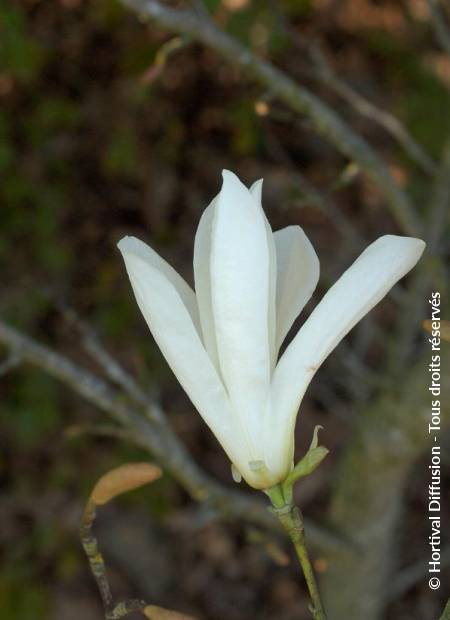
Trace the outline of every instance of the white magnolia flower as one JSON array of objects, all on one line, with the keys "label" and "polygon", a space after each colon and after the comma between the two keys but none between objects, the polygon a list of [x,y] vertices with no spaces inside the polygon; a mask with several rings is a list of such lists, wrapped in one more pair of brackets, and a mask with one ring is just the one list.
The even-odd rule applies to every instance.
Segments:
[{"label": "white magnolia flower", "polygon": [[125,237],[119,244],[138,304],[161,351],[192,402],[225,450],[234,466],[234,471],[255,488],[266,489],[284,480],[292,467],[294,448],[294,428],[298,409],[306,389],[319,366],[355,324],[382,299],[392,286],[416,264],[426,245],[419,239],[388,235],[381,237],[369,246],[323,297],[278,361],[279,349],[292,324],[312,295],[319,277],[319,259],[301,227],[291,226],[273,233],[261,206],[262,181],[258,181],[248,190],[233,173],[224,170],[222,189],[202,215],[195,238],[194,259],[195,292],[176,271],[146,244],[133,237]]}]

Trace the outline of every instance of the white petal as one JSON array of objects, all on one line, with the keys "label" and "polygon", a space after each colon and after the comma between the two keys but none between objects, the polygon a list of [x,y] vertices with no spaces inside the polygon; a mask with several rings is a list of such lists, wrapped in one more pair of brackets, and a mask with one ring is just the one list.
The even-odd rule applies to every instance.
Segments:
[{"label": "white petal", "polygon": [[277,265],[277,256],[273,231],[262,207],[262,194],[263,180],[261,179],[252,184],[249,190],[255,202],[262,212],[266,228],[268,249],[269,251],[269,290],[268,313],[269,346],[270,348],[271,366],[272,372],[275,368],[278,351],[276,344],[276,326],[277,322],[276,309]]},{"label": "white petal", "polygon": [[158,345],[172,370],[194,405],[230,456],[235,461],[247,457],[242,455],[242,446],[232,426],[233,421],[226,392],[204,348],[188,311],[178,291],[163,271],[156,269],[147,259],[148,254],[142,254],[142,246],[126,237],[117,245],[122,253],[138,305]]},{"label": "white petal", "polygon": [[126,236],[117,245],[124,256],[126,253],[140,258],[150,266],[162,272],[174,287],[181,298],[189,313],[197,331],[200,335],[200,320],[196,297],[194,291],[172,266],[148,245],[137,238]]},{"label": "white petal", "polygon": [[367,248],[326,294],[310,316],[281,358],[275,371],[272,388],[275,414],[273,420],[271,435],[274,449],[281,452],[290,450],[289,445],[294,429],[298,408],[306,389],[319,366],[356,323],[380,301],[397,281],[412,269],[419,259],[425,247],[425,243],[418,239],[388,235],[378,239]]},{"label": "white petal", "polygon": [[216,203],[212,237],[211,268],[212,300],[219,358],[222,375],[231,400],[234,412],[241,422],[251,456],[251,462],[263,459],[259,438],[266,409],[271,367],[268,330],[269,260],[266,226],[261,212],[248,190],[233,173],[223,171],[224,182]]},{"label": "white petal", "polygon": [[217,370],[220,372],[220,368],[218,358],[217,346],[212,305],[210,263],[212,226],[214,215],[215,204],[217,199],[214,199],[202,214],[197,230],[195,238],[194,251],[194,272],[195,288],[200,317],[203,340],[206,349]]},{"label": "white petal", "polygon": [[259,179],[252,184],[249,189],[250,193],[254,199],[256,203],[257,204],[262,207],[262,197],[263,179]]},{"label": "white petal", "polygon": [[276,307],[277,325],[276,338],[277,352],[293,323],[309,300],[316,287],[319,278],[320,270],[319,260],[312,245],[300,226],[290,226],[274,233],[277,257],[277,276]]},{"label": "white petal", "polygon": [[221,444],[237,471],[241,472],[248,483],[256,488],[265,488],[274,484],[280,480],[276,472],[268,472],[265,468],[254,470],[254,453],[250,453],[241,419],[231,407],[228,396],[214,367],[200,340],[199,334],[194,327],[192,319],[181,297],[185,292],[187,284],[179,286],[180,277],[167,263],[143,243],[136,239],[125,238],[119,244],[135,294],[139,306],[164,356],[191,400]]}]

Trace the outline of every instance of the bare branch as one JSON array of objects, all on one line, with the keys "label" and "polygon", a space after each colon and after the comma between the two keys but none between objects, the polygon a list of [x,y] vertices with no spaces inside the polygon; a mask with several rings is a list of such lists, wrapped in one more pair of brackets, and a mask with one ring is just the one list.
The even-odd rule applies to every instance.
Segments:
[{"label": "bare branch", "polygon": [[428,5],[430,12],[431,19],[436,38],[443,50],[450,55],[450,29],[442,12],[439,0],[428,0]]},{"label": "bare branch", "polygon": [[[146,408],[138,407],[130,403],[125,394],[115,389],[103,380],[77,365],[62,355],[22,334],[17,330],[0,321],[0,342],[11,350],[20,350],[23,361],[35,365],[66,384],[94,405],[106,413],[128,433],[127,438],[133,440],[135,444],[150,452],[163,468],[196,500],[204,503],[219,514],[220,518],[252,522],[264,528],[277,529],[276,521],[259,498],[226,488],[211,478],[198,467],[168,424],[158,420],[150,421],[146,415]],[[346,546],[347,542],[334,533],[311,522],[306,522],[308,532],[313,545],[327,550]]]},{"label": "bare branch", "polygon": [[339,77],[331,66],[318,46],[313,46],[310,51],[317,69],[314,76],[330,87],[356,111],[362,116],[368,118],[382,127],[401,145],[413,161],[428,175],[433,175],[436,167],[435,163],[415,140],[401,122],[390,113],[377,107],[353,89],[343,80]]},{"label": "bare branch", "polygon": [[80,525],[80,540],[90,565],[91,571],[96,581],[102,601],[106,620],[118,620],[128,615],[134,611],[143,611],[147,605],[144,601],[138,600],[127,600],[114,605],[113,598],[107,574],[103,556],[99,549],[98,543],[93,530],[93,525],[96,515],[96,505],[90,501],[87,504],[83,513]]},{"label": "bare branch", "polygon": [[144,73],[142,77],[144,84],[152,84],[162,73],[167,63],[171,57],[182,49],[191,44],[192,41],[186,37],[175,36],[175,37],[164,43],[159,49],[155,56],[154,62],[152,63]]},{"label": "bare branch", "polygon": [[96,581],[106,614],[112,603],[112,595],[110,585],[106,573],[104,561],[103,557],[98,548],[97,540],[93,532],[92,528],[96,515],[96,505],[88,504],[83,513],[80,525],[80,540],[89,562],[92,573]]},{"label": "bare branch", "polygon": [[129,431],[115,425],[101,424],[94,425],[74,425],[67,428],[64,435],[69,439],[77,438],[86,435],[91,435],[101,437],[109,437],[132,443],[140,446],[135,435]]},{"label": "bare branch", "polygon": [[309,181],[307,177],[297,170],[294,171],[293,176],[300,190],[305,196],[308,201],[320,211],[329,218],[336,228],[343,236],[346,241],[350,246],[359,247],[364,244],[362,237],[356,226],[354,226],[350,219],[337,207],[329,193],[321,192]]},{"label": "bare branch", "polygon": [[349,218],[337,208],[328,192],[322,192],[318,189],[300,172],[290,156],[284,148],[274,133],[269,131],[267,134],[267,139],[270,151],[282,164],[290,168],[294,179],[296,183],[308,202],[319,210],[330,219],[349,245],[357,247],[363,244],[361,235]]},{"label": "bare branch", "polygon": [[303,54],[307,54],[313,62],[312,77],[330,87],[356,111],[361,115],[375,122],[385,129],[404,149],[413,161],[415,161],[426,174],[433,175],[435,168],[435,163],[430,157],[414,139],[400,121],[390,113],[377,107],[343,81],[327,60],[319,45],[315,43],[311,45],[308,41],[301,39],[280,10],[278,4],[270,2],[272,11],[276,18],[279,25],[289,38],[293,45]]},{"label": "bare branch", "polygon": [[12,350],[5,360],[0,364],[0,376],[2,376],[13,370],[21,364],[22,358],[19,352]]},{"label": "bare branch", "polygon": [[82,337],[82,345],[86,350],[104,371],[107,377],[115,384],[123,389],[136,404],[146,407],[149,418],[161,421],[161,410],[157,403],[150,399],[149,397],[136,382],[112,356],[105,348],[92,328],[92,327],[82,320],[75,311],[64,304],[60,303],[58,305],[62,311],[66,319],[76,327]]},{"label": "bare branch", "polygon": [[317,132],[334,145],[345,156],[356,162],[371,177],[385,197],[394,217],[404,232],[415,236],[420,235],[421,223],[406,195],[396,183],[386,165],[368,143],[358,135],[330,108],[306,88],[296,83],[273,65],[259,58],[244,46],[217,27],[211,20],[201,16],[190,10],[174,9],[164,5],[156,0],[121,0],[124,4],[137,13],[142,20],[152,19],[165,28],[188,35],[215,50],[231,62],[238,65],[251,77],[296,112],[307,116]]}]

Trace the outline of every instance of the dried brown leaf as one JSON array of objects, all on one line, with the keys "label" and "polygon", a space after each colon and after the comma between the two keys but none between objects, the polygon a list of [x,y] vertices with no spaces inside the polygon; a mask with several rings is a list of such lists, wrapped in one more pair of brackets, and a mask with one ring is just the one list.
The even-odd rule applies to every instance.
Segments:
[{"label": "dried brown leaf", "polygon": [[122,494],[152,482],[159,478],[162,474],[162,470],[155,465],[150,463],[141,462],[125,464],[106,473],[98,480],[90,496],[90,501],[97,505],[101,505],[105,504],[118,495]]},{"label": "dried brown leaf", "polygon": [[144,615],[151,620],[197,620],[191,616],[186,615],[178,612],[152,605],[148,605],[143,611]]}]

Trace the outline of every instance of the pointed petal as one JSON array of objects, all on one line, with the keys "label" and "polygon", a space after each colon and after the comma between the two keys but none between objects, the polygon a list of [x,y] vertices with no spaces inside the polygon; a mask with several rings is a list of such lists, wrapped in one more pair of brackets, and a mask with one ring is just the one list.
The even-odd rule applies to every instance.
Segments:
[{"label": "pointed petal", "polygon": [[266,229],[269,254],[269,284],[268,315],[269,345],[270,348],[271,366],[272,373],[275,367],[278,351],[276,344],[276,325],[277,321],[276,312],[277,258],[274,235],[271,227],[262,207],[262,194],[263,180],[261,179],[252,184],[249,191],[257,205],[260,209],[264,219]]},{"label": "pointed petal", "polygon": [[257,204],[262,207],[262,197],[263,179],[259,179],[252,184],[249,189],[250,193],[254,199],[256,203]]},{"label": "pointed petal", "polygon": [[302,229],[298,226],[290,226],[274,233],[277,258],[277,280],[276,303],[277,323],[276,340],[277,352],[293,323],[311,297],[316,287],[319,278],[320,270],[319,260],[312,245]]},{"label": "pointed petal", "polygon": [[200,317],[201,326],[205,347],[218,372],[220,373],[220,367],[218,359],[217,345],[212,307],[210,262],[212,225],[213,223],[215,206],[217,198],[215,198],[205,210],[202,215],[196,232],[194,248],[194,272],[195,288]]},{"label": "pointed petal", "polygon": [[172,266],[148,245],[135,237],[127,236],[122,239],[118,244],[119,249],[124,256],[126,253],[138,257],[150,266],[163,273],[168,280],[173,285],[189,313],[197,331],[200,335],[200,320],[196,297],[194,291]]},{"label": "pointed petal", "polygon": [[280,359],[274,374],[272,393],[276,417],[273,421],[271,434],[274,450],[288,451],[295,424],[298,408],[306,389],[319,366],[357,322],[381,300],[396,282],[412,269],[419,259],[425,247],[425,243],[418,239],[388,235],[378,239],[368,247],[325,295]]},{"label": "pointed petal", "polygon": [[[240,438],[233,437],[231,426],[232,420],[225,390],[202,344],[189,313],[179,292],[163,271],[156,268],[147,260],[148,253],[142,251],[142,246],[133,239],[125,238],[117,244],[122,254],[138,305],[158,345],[172,370],[194,405],[227,451],[235,440],[236,448]],[[232,450],[233,454],[239,450]]]},{"label": "pointed petal", "polygon": [[255,203],[248,189],[232,173],[224,171],[222,188],[216,203],[212,237],[211,268],[212,300],[219,358],[222,376],[229,394],[235,414],[242,423],[253,461],[261,460],[259,436],[270,382],[270,355],[268,331],[269,261],[266,226],[261,210]]}]

